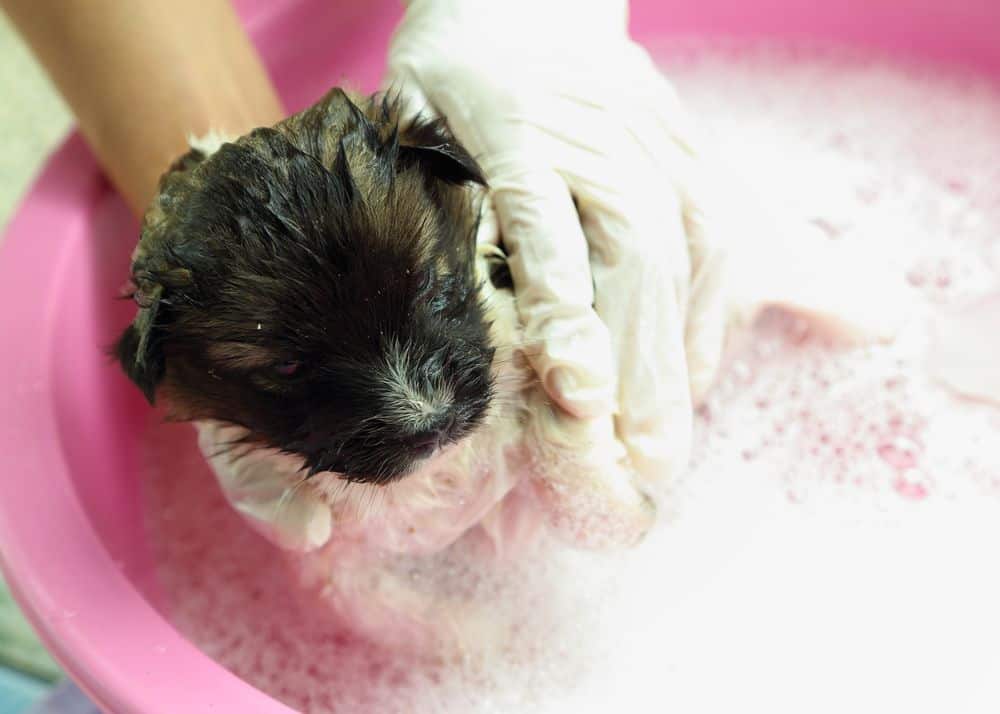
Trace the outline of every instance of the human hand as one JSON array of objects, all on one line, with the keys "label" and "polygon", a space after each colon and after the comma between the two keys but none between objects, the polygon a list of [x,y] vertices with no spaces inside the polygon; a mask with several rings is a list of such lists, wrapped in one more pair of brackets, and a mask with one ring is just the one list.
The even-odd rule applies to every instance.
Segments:
[{"label": "human hand", "polygon": [[212,421],[196,422],[199,447],[212,468],[226,500],[253,528],[270,542],[285,549],[304,552],[317,549],[330,539],[333,524],[330,508],[310,488],[302,488],[303,480],[299,463],[289,457],[267,450],[232,448],[245,433],[241,427]]},{"label": "human hand", "polygon": [[[607,493],[620,492],[622,478],[633,478],[640,491],[657,500],[671,477],[687,464],[692,430],[692,406],[711,383],[720,361],[726,317],[722,253],[702,224],[696,185],[698,162],[692,127],[673,91],[644,50],[627,37],[625,0],[578,3],[568,0],[491,2],[487,0],[412,0],[390,47],[388,87],[400,93],[411,111],[444,115],[457,138],[479,161],[488,180],[510,266],[529,358],[549,396],[568,414],[588,421],[587,433],[598,442],[623,445],[615,469],[599,469],[609,480]],[[560,419],[568,432],[581,430],[573,420]]]}]

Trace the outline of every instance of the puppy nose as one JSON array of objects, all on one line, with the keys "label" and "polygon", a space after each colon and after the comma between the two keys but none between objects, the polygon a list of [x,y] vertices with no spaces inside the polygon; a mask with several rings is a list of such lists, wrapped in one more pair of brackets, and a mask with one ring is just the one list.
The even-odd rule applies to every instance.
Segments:
[{"label": "puppy nose", "polygon": [[446,414],[436,421],[434,425],[411,435],[406,440],[409,447],[417,456],[426,456],[447,442],[453,435],[456,421],[454,414]]},{"label": "puppy nose", "polygon": [[438,448],[441,440],[441,433],[438,431],[423,431],[408,437],[407,441],[409,448],[415,457],[419,458],[428,456]]},{"label": "puppy nose", "polygon": [[437,445],[441,435],[439,431],[434,430],[432,431],[422,431],[409,437],[407,441],[412,448],[419,450],[428,447],[433,447]]}]

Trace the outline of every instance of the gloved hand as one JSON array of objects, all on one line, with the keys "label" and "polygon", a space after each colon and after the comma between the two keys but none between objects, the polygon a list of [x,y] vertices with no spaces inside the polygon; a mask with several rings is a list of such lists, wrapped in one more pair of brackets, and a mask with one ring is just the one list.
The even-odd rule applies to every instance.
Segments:
[{"label": "gloved hand", "polygon": [[295,459],[267,450],[253,451],[245,454],[226,448],[245,433],[241,427],[217,422],[196,422],[199,447],[213,469],[225,497],[231,506],[240,513],[249,524],[269,541],[285,549],[299,551],[313,550],[328,542],[332,531],[331,509],[317,497],[311,489],[301,488],[302,474]]},{"label": "gloved hand", "polygon": [[509,261],[529,358],[550,397],[571,416],[607,420],[608,437],[619,439],[644,491],[653,494],[688,461],[693,405],[710,383],[719,363],[725,325],[722,254],[702,229],[693,175],[697,168],[692,129],[672,89],[643,50],[626,36],[626,0],[504,0],[412,0],[391,44],[386,88],[400,93],[410,111],[444,115],[456,136],[484,168]]},{"label": "gloved hand", "polygon": [[[842,327],[860,327],[863,334],[891,337],[895,322],[879,270],[859,285],[857,268],[871,262],[866,252],[847,253],[807,226],[808,220],[775,220],[746,186],[718,186],[730,173],[753,169],[705,162],[692,125],[671,88],[642,49],[626,37],[626,0],[543,0],[412,0],[391,44],[386,88],[400,93],[410,112],[444,116],[459,140],[479,160],[490,183],[490,213],[499,221],[499,232],[484,223],[479,236],[503,236],[524,333],[524,349],[550,398],[562,408],[530,427],[538,442],[554,447],[541,458],[555,464],[568,453],[573,467],[553,470],[542,494],[553,520],[577,539],[593,535],[595,516],[612,515],[607,524],[644,526],[642,495],[659,501],[672,477],[688,464],[694,408],[718,371],[727,329],[735,319],[748,319],[765,303],[788,306]],[[330,513],[304,490],[286,494],[287,482],[273,483],[221,462],[214,464],[229,500],[274,541],[302,550],[317,546],[331,533]],[[206,454],[214,447],[210,433],[204,433]]]}]

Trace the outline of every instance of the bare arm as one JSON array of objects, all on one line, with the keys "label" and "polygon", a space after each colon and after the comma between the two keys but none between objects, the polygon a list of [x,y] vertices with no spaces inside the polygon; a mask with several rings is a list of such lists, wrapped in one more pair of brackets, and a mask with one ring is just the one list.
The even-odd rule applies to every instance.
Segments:
[{"label": "bare arm", "polygon": [[84,135],[111,178],[137,214],[142,214],[155,193],[158,179],[169,163],[186,149],[186,136],[214,130],[240,135],[253,127],[272,124],[283,117],[283,109],[255,49],[249,42],[233,9],[226,0],[61,0],[57,2],[37,2],[33,0],[0,0],[0,5],[25,38],[74,112]]}]

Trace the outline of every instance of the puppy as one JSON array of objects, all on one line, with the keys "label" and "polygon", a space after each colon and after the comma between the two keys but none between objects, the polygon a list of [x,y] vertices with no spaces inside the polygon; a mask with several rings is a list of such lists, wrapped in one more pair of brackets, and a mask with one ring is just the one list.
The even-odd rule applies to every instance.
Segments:
[{"label": "puppy", "polygon": [[498,551],[531,535],[542,521],[580,541],[634,542],[650,524],[644,500],[595,468],[589,454],[603,448],[589,425],[574,422],[550,407],[520,352],[523,348],[510,281],[496,235],[494,222],[480,223],[486,181],[476,161],[455,141],[442,121],[402,120],[400,106],[385,95],[362,99],[335,88],[315,105],[280,123],[218,146],[194,148],[170,167],[144,220],[132,267],[133,294],[139,313],[115,346],[121,366],[150,402],[164,400],[170,418],[198,423],[204,449],[217,472],[236,471],[238,480],[273,483],[280,492],[307,488],[332,509],[334,532],[320,570],[331,572],[331,602],[376,633],[392,612],[431,626],[441,610],[433,593],[416,597],[399,578],[380,568],[379,554],[432,555],[477,527],[489,535]]},{"label": "puppy", "polygon": [[320,103],[270,129],[258,129],[209,155],[193,149],[163,178],[160,194],[145,219],[132,271],[140,318],[124,332],[117,349],[123,368],[151,401],[162,392],[174,419],[219,420],[245,427],[244,443],[266,445],[300,457],[309,474],[334,471],[349,481],[382,484],[399,479],[439,447],[460,440],[482,422],[494,391],[489,367],[494,356],[474,271],[476,216],[468,186],[485,183],[478,165],[437,123],[415,121],[400,128],[391,102],[370,100],[360,108],[338,89]]}]

